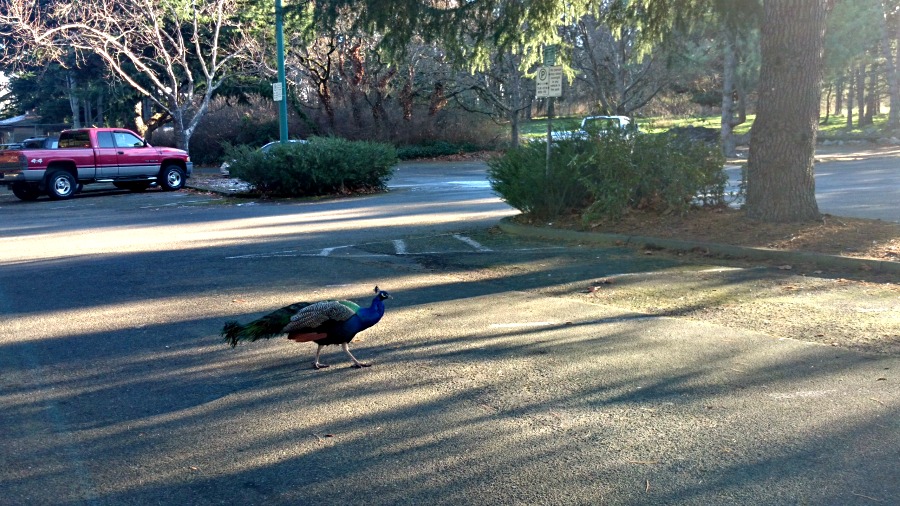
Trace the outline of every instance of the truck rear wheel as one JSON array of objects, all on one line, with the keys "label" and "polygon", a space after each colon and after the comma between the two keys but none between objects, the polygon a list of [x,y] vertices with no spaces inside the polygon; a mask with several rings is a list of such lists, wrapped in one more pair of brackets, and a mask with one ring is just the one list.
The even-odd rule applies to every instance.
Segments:
[{"label": "truck rear wheel", "polygon": [[47,177],[47,184],[46,190],[49,197],[54,200],[63,200],[71,198],[76,192],[78,184],[74,176],[66,171],[57,170],[50,173]]},{"label": "truck rear wheel", "polygon": [[37,185],[26,183],[16,183],[10,186],[14,195],[21,200],[26,201],[33,201],[39,198],[41,193]]},{"label": "truck rear wheel", "polygon": [[163,167],[160,173],[159,182],[160,185],[163,190],[172,191],[181,189],[185,183],[185,173],[179,166],[172,164],[168,164]]}]

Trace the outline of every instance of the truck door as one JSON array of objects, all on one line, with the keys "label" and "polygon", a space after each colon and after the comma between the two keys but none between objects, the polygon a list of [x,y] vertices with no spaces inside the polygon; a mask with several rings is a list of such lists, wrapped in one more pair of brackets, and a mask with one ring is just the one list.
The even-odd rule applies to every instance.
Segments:
[{"label": "truck door", "polygon": [[95,155],[97,170],[97,179],[115,178],[119,175],[118,158],[118,153],[111,132],[101,131],[97,133],[97,147],[95,151]]},{"label": "truck door", "polygon": [[146,177],[157,176],[159,172],[161,159],[156,150],[149,146],[140,138],[128,131],[113,131],[112,135],[117,149],[119,172],[119,177]]}]

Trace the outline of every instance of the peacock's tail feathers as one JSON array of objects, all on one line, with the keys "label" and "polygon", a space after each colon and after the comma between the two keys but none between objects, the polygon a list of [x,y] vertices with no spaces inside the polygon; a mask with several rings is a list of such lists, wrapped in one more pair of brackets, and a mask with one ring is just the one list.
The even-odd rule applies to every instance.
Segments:
[{"label": "peacock's tail feathers", "polygon": [[252,342],[261,339],[268,339],[284,333],[283,329],[297,312],[311,303],[301,302],[281,308],[244,325],[234,321],[227,321],[223,327],[221,334],[224,339],[231,347],[235,347],[240,341],[248,341]]},{"label": "peacock's tail feathers", "polygon": [[245,327],[238,322],[233,320],[231,321],[227,321],[224,325],[221,334],[225,341],[233,348],[235,347],[240,339],[239,334]]}]

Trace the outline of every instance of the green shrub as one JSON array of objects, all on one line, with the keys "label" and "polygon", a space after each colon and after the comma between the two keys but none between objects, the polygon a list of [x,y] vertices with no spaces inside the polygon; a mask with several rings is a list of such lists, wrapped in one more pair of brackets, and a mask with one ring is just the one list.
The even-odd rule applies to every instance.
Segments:
[{"label": "green shrub", "polygon": [[553,143],[549,172],[546,163],[546,145],[538,142],[508,152],[503,156],[490,162],[489,177],[493,189],[512,206],[538,219],[551,219],[563,214],[579,213],[586,219],[619,217],[630,209],[644,209],[667,213],[682,213],[696,205],[714,206],[723,205],[726,176],[722,170],[724,158],[717,146],[678,138],[664,134],[605,135],[592,140],[570,140]]},{"label": "green shrub", "polygon": [[586,216],[617,216],[633,204],[635,193],[642,185],[642,174],[636,169],[634,161],[635,153],[634,145],[636,137],[610,134],[591,141],[572,141],[578,154],[573,160],[582,183],[590,195],[588,206],[580,211]]},{"label": "green shrub", "polygon": [[549,169],[546,162],[546,144],[535,142],[508,151],[502,156],[489,160],[488,177],[493,190],[512,206],[539,219],[553,219],[562,215],[580,211],[588,202],[588,193],[580,178],[577,168],[571,161],[577,159],[579,143],[566,141],[554,144],[554,151]]},{"label": "green shrub", "polygon": [[338,138],[311,137],[308,143],[294,143],[275,146],[266,153],[244,146],[230,148],[227,156],[233,161],[229,169],[230,174],[251,183],[261,195],[290,197],[364,192],[383,190],[397,162],[396,152],[391,145],[361,141],[350,141]]},{"label": "green shrub", "polygon": [[724,159],[718,146],[666,134],[645,134],[633,136],[607,136],[587,144],[586,151],[593,154],[586,158],[591,162],[580,165],[584,183],[592,194],[593,204],[585,212],[585,218],[606,217],[618,217],[629,209],[644,209],[667,213],[684,213],[694,205],[716,206],[724,204],[724,189],[727,178],[722,170]]}]

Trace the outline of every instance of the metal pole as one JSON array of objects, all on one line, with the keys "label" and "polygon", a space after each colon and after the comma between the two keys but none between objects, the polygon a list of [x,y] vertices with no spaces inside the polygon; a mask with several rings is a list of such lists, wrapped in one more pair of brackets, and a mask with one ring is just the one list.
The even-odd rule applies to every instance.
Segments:
[{"label": "metal pole", "polygon": [[552,134],[552,120],[554,112],[554,97],[548,97],[547,133],[546,154],[546,161],[545,176],[549,179],[551,172],[551,156]]},{"label": "metal pole", "polygon": [[[546,158],[545,177],[549,180],[551,174],[552,130],[552,121],[554,113],[554,100],[553,96],[548,96],[547,117],[547,131]],[[543,45],[543,65],[547,69],[549,78],[550,67],[554,66],[556,62],[557,45]]]},{"label": "metal pole", "polygon": [[278,81],[281,88],[281,99],[278,104],[279,108],[279,120],[280,142],[285,144],[288,140],[287,107],[287,92],[285,72],[284,44],[283,27],[283,17],[282,0],[275,0],[276,30],[277,63],[278,69]]}]

